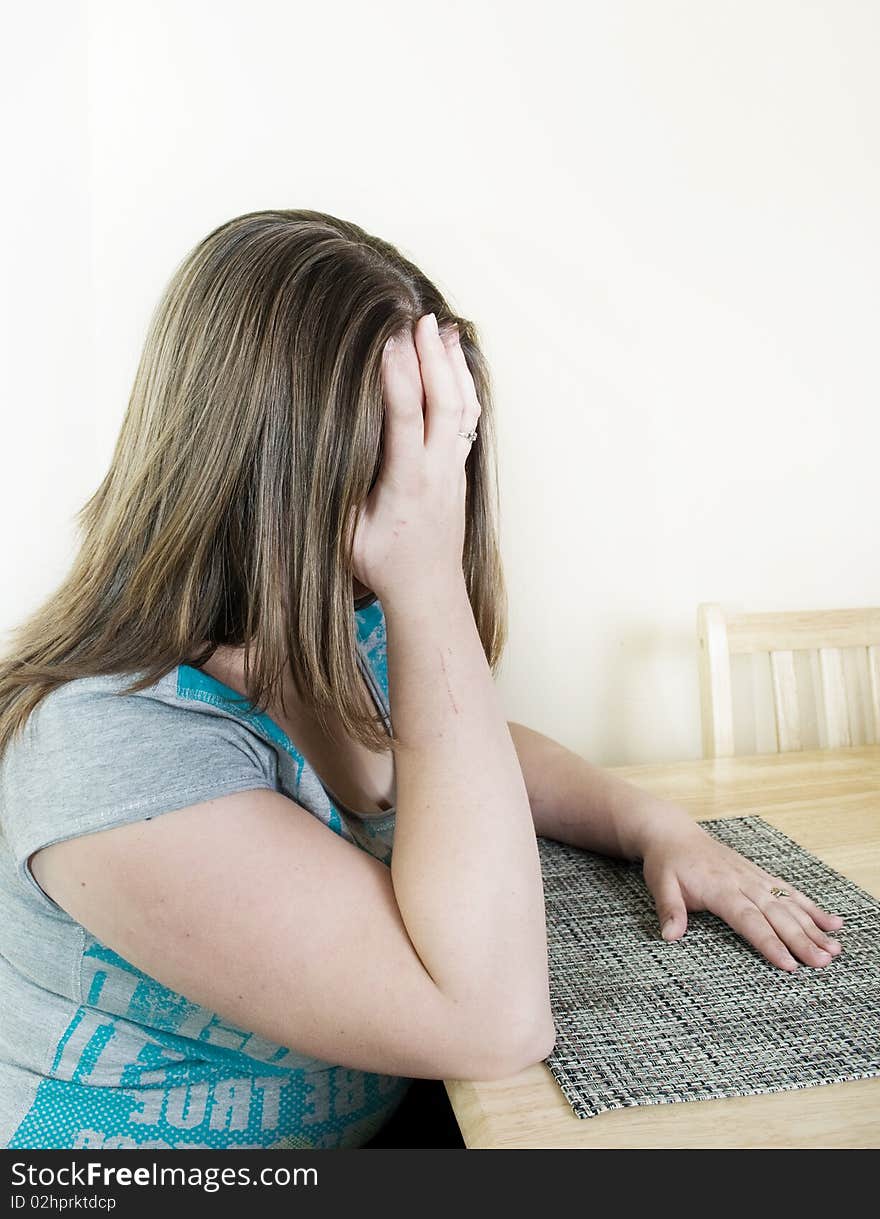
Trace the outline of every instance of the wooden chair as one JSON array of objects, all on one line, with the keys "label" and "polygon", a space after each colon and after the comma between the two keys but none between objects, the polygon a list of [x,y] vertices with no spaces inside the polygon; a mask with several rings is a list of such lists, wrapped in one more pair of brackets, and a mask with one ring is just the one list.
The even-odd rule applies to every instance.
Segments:
[{"label": "wooden chair", "polygon": [[[731,673],[731,655],[747,653],[769,653],[777,752],[803,750],[802,720],[795,665],[795,652],[810,651],[815,676],[814,687],[820,748],[837,748],[859,743],[880,744],[880,608],[842,609],[828,611],[726,614],[718,603],[700,603],[697,614],[703,756],[708,758],[734,755],[734,725]],[[845,681],[843,650],[851,648],[867,649],[868,676],[864,742],[855,742],[851,728],[853,716]]]}]

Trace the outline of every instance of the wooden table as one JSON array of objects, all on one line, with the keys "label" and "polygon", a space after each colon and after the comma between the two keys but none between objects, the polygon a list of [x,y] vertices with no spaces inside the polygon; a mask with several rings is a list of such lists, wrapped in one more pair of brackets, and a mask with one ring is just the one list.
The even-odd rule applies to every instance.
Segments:
[{"label": "wooden table", "polygon": [[[510,1078],[487,1082],[447,1081],[445,1086],[468,1148],[804,1148],[875,1148],[880,1146],[880,1077],[764,1095],[625,1108],[582,1120],[574,1115],[547,1066],[541,1062]],[[880,746],[608,768],[641,788],[682,804],[697,820],[757,814],[876,897],[880,895]]]}]

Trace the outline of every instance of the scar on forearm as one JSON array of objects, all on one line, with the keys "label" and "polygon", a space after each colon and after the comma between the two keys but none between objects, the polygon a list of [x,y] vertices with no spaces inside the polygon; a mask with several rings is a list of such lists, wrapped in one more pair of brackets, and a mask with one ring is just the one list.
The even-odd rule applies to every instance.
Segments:
[{"label": "scar on forearm", "polygon": [[458,715],[459,711],[453,695],[442,650],[440,653],[441,665],[443,669],[444,677],[446,684],[447,692],[455,714]]}]

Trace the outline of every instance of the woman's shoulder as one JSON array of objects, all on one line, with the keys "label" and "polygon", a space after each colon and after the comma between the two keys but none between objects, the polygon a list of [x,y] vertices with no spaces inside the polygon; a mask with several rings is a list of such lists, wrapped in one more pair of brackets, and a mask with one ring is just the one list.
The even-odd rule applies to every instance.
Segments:
[{"label": "woman's shoulder", "polygon": [[126,689],[141,676],[135,673],[81,677],[65,683],[46,695],[31,713],[21,734],[8,743],[0,767],[0,814],[6,832],[20,856],[58,839],[152,816],[233,792],[261,787],[277,790],[277,762],[274,750],[231,713],[218,706],[190,700],[180,693],[179,666],[143,690],[131,692]]},{"label": "woman's shoulder", "polygon": [[200,670],[180,663],[157,680],[139,689],[130,689],[146,676],[143,672],[91,675],[64,682],[42,698],[26,721],[27,737],[46,741],[59,731],[70,745],[75,743],[77,734],[96,729],[102,738],[123,738],[130,728],[142,744],[153,730],[161,735],[173,734],[177,741],[189,734],[196,736],[224,733],[237,740],[248,733],[248,725],[237,715],[227,699],[211,697],[215,682]]},{"label": "woman's shoulder", "polygon": [[[65,681],[53,689],[40,700],[29,718],[29,723],[36,724],[59,716],[86,713],[95,706],[106,712],[112,706],[111,699],[119,699],[118,706],[127,711],[134,707],[145,706],[152,701],[165,701],[177,685],[177,668],[142,690],[128,693],[128,688],[144,676],[141,672],[90,675]],[[131,702],[137,698],[141,702]]]}]

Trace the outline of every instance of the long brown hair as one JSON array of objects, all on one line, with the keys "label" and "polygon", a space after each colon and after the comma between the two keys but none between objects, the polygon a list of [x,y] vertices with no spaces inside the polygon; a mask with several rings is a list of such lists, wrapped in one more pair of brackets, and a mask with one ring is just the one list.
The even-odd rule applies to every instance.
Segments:
[{"label": "long brown hair", "polygon": [[352,223],[311,209],[249,212],[214,229],[178,266],[153,316],[110,467],[97,490],[75,516],[82,540],[70,571],[57,590],[15,630],[0,664],[0,754],[45,695],[65,682],[94,675],[131,674],[137,678],[121,694],[144,690],[182,662],[203,665],[220,645],[244,648],[245,687],[252,705],[262,712],[282,691],[284,669],[326,732],[334,712],[348,733],[373,751],[388,747],[388,735],[366,697],[357,662],[349,528],[376,479],[381,463],[383,420],[381,353],[388,336],[412,327],[421,314],[434,311],[440,325],[456,322],[481,405],[479,435],[467,459],[467,497],[463,571],[478,631],[491,669],[496,670],[507,639],[507,600],[497,535],[498,487],[490,374],[473,323],[453,313],[437,287],[395,247]]}]

